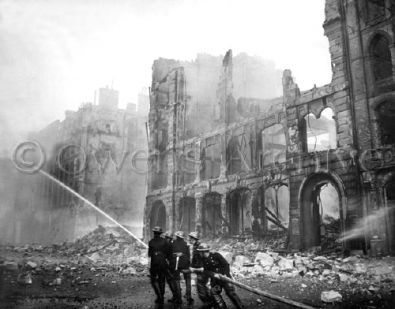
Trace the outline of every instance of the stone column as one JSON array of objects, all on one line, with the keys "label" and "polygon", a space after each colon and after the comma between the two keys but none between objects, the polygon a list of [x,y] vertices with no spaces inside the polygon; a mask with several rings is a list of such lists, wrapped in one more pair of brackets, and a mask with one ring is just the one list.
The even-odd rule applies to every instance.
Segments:
[{"label": "stone column", "polygon": [[[229,221],[229,216],[227,213],[226,196],[228,195],[225,193],[221,195],[221,212],[222,218],[224,218],[228,223]],[[222,225],[221,227],[223,236],[224,235],[229,233],[229,229],[227,225],[226,225],[224,221],[222,221]]]},{"label": "stone column", "polygon": [[[393,66],[395,63],[395,44],[390,44],[389,47],[391,55],[391,59]],[[393,68],[392,73],[392,79],[395,80],[395,71]]]},{"label": "stone column", "polygon": [[202,230],[202,221],[203,203],[203,193],[197,193],[195,194],[196,208],[196,218],[195,225],[195,229],[201,236]]},{"label": "stone column", "polygon": [[200,178],[201,158],[200,159],[201,153],[200,149],[201,147],[201,141],[197,141],[195,145],[195,163],[196,161],[195,168],[195,183],[199,183],[201,180]]},{"label": "stone column", "polygon": [[221,135],[221,154],[220,173],[220,177],[221,179],[226,178],[227,165],[226,158],[226,131],[224,135]]}]

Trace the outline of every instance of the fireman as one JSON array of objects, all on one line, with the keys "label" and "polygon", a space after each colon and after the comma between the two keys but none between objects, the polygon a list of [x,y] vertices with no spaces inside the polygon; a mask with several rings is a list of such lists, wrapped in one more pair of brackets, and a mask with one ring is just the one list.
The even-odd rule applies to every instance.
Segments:
[{"label": "fireman", "polygon": [[226,308],[226,304],[223,299],[221,295],[222,289],[224,289],[227,295],[235,306],[237,309],[243,308],[241,301],[237,294],[236,294],[234,286],[227,282],[222,281],[215,274],[221,274],[226,276],[230,278],[230,268],[229,264],[226,260],[220,253],[214,252],[210,252],[210,247],[204,243],[199,246],[197,250],[201,253],[202,257],[204,271],[207,271],[215,273],[213,279],[212,277],[210,283],[211,287],[210,291],[217,307],[220,308]]},{"label": "fireman", "polygon": [[[168,302],[172,302],[177,299],[177,291],[176,284],[173,272],[171,270],[169,266],[166,270],[166,274],[165,277],[173,296],[173,298],[168,300],[170,301]],[[169,249],[170,247],[170,246],[173,241],[173,237],[171,232],[170,231],[166,231],[160,236],[163,238],[169,243]]]},{"label": "fireman", "polygon": [[169,243],[170,245],[173,241],[173,237],[171,232],[170,231],[166,231],[166,232],[162,234],[162,237],[166,239]]},{"label": "fireman", "polygon": [[177,304],[181,304],[182,302],[181,297],[180,274],[183,273],[184,278],[186,286],[186,296],[188,304],[192,304],[193,300],[191,296],[191,274],[189,269],[190,265],[190,253],[189,248],[187,244],[184,240],[184,234],[182,231],[178,231],[175,233],[176,239],[170,244],[171,252],[171,257],[170,266],[175,278],[176,284],[176,298],[172,301]]},{"label": "fireman", "polygon": [[[171,256],[170,245],[165,239],[161,237],[162,229],[158,226],[153,228],[154,237],[149,242],[148,255],[151,259],[150,268],[150,281],[155,293],[157,297],[155,303],[162,307],[164,303],[165,283],[166,275],[169,270],[169,261]],[[171,276],[169,285],[175,286],[175,280]]]},{"label": "fireman", "polygon": [[[212,299],[210,292],[207,286],[208,281],[209,277],[202,272],[197,272],[196,284],[197,292],[199,297],[204,304],[211,303]],[[202,257],[198,249],[200,245],[199,239],[198,232],[192,232],[187,236],[189,236],[189,240],[193,247],[192,254],[191,268],[203,268],[203,262]]]}]

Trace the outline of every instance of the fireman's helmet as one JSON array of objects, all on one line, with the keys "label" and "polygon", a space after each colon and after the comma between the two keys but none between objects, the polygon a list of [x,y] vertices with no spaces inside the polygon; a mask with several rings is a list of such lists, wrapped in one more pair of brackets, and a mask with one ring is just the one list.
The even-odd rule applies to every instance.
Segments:
[{"label": "fireman's helmet", "polygon": [[156,226],[151,230],[155,233],[162,233],[162,228],[158,226]]},{"label": "fireman's helmet", "polygon": [[182,231],[177,231],[176,233],[175,231],[175,236],[179,238],[184,238],[184,232]]},{"label": "fireman's helmet", "polygon": [[210,251],[210,246],[208,244],[204,243],[202,243],[197,249],[197,251],[204,252]]},{"label": "fireman's helmet", "polygon": [[194,239],[199,240],[198,233],[196,232],[190,232],[188,236]]},{"label": "fireman's helmet", "polygon": [[166,238],[172,238],[171,233],[170,231],[167,231],[163,233],[163,236]]}]

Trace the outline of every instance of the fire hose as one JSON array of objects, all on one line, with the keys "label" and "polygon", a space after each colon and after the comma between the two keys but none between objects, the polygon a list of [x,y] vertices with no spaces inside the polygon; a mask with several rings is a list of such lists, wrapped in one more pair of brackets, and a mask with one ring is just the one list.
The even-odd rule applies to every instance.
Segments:
[{"label": "fire hose", "polygon": [[[230,283],[243,289],[258,295],[261,296],[280,302],[299,308],[308,309],[316,309],[319,307],[314,307],[282,297],[272,294],[268,292],[257,289],[236,281],[226,276],[216,273],[208,271],[204,271],[203,273],[206,274],[211,277]],[[201,270],[192,268],[190,272],[195,272],[197,273],[202,272]]]}]

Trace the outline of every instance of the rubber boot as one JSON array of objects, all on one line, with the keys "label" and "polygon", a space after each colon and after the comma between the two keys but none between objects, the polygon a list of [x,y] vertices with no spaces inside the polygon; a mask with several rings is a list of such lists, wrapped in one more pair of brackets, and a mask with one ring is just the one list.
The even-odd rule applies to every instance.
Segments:
[{"label": "rubber boot", "polygon": [[162,281],[164,282],[159,282],[158,284],[161,297],[162,301],[163,304],[164,302],[165,286],[165,280]]},{"label": "rubber boot", "polygon": [[242,303],[240,299],[236,293],[231,293],[233,294],[228,294],[228,296],[237,309],[242,309],[244,308]]},{"label": "rubber boot", "polygon": [[228,308],[227,307],[226,304],[221,295],[222,289],[222,287],[218,284],[214,284],[216,285],[213,285],[210,291],[212,297],[213,303],[215,308],[224,309]]},{"label": "rubber boot", "polygon": [[177,302],[178,295],[177,290],[177,284],[175,279],[170,279],[168,282],[168,284],[172,293],[172,298],[167,301],[174,303]]},{"label": "rubber boot", "polygon": [[175,292],[176,294],[174,280],[170,279],[166,279],[167,281],[167,283],[172,294],[172,298],[168,300],[170,301],[168,302],[173,302],[175,298]]},{"label": "rubber boot", "polygon": [[227,309],[226,303],[225,302],[221,296],[220,294],[213,294],[213,303],[215,308],[222,309]]},{"label": "rubber boot", "polygon": [[190,274],[186,274],[185,276],[186,290],[186,296],[188,304],[192,304],[194,301],[191,295],[191,276]]},{"label": "rubber boot", "polygon": [[227,295],[230,299],[237,309],[243,309],[243,305],[240,299],[236,293],[235,288],[228,283],[226,283],[224,287],[225,291]]},{"label": "rubber boot", "polygon": [[182,300],[181,287],[180,282],[181,281],[177,280],[176,279],[174,287],[175,289],[174,302],[172,303],[177,304],[182,304]]},{"label": "rubber boot", "polygon": [[164,300],[163,299],[163,295],[162,295],[160,290],[159,283],[155,281],[151,282],[151,284],[157,297],[155,301],[156,304],[163,304]]}]

